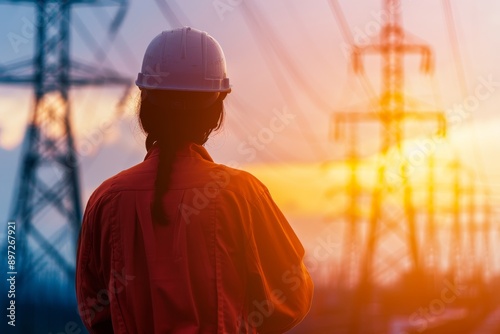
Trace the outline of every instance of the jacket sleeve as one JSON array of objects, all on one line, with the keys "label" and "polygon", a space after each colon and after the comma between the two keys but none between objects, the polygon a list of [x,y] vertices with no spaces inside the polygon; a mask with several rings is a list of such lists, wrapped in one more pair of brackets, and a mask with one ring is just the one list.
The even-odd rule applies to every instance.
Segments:
[{"label": "jacket sleeve", "polygon": [[303,262],[304,248],[286,219],[271,197],[266,188],[254,203],[251,215],[251,221],[246,232],[248,238],[247,251],[247,261],[249,277],[250,300],[248,302],[250,306],[247,320],[249,325],[256,328],[259,333],[283,333],[298,324],[307,314],[311,306],[313,290],[313,284],[310,276]]},{"label": "jacket sleeve", "polygon": [[110,268],[110,243],[106,244],[103,240],[110,240],[109,233],[103,223],[107,220],[103,215],[102,204],[102,200],[95,200],[93,195],[87,205],[84,215],[78,243],[76,267],[76,293],[78,305],[78,310],[84,324],[90,333],[113,333],[113,329],[111,321],[110,302],[110,293],[108,287]]}]

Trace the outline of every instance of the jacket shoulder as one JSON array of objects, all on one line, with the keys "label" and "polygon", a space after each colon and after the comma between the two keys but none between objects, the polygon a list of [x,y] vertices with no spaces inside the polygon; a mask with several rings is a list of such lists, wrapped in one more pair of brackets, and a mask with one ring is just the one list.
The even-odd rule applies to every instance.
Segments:
[{"label": "jacket shoulder", "polygon": [[126,169],[107,179],[100,184],[94,191],[90,197],[87,205],[89,208],[100,199],[117,192],[125,190],[147,190],[154,186],[154,178],[152,178],[151,174],[155,174],[155,169],[148,159],[130,168]]},{"label": "jacket shoulder", "polygon": [[211,176],[215,176],[223,181],[220,184],[222,189],[241,195],[258,195],[268,193],[267,187],[256,177],[252,174],[246,171],[239,169],[220,164],[216,164],[216,172]]}]

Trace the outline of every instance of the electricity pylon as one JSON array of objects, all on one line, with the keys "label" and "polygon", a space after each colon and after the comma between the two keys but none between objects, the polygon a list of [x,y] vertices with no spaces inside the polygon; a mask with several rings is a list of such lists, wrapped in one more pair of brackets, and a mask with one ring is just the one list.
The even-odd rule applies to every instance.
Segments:
[{"label": "electricity pylon", "polygon": [[31,114],[23,145],[17,185],[9,220],[16,223],[16,265],[8,270],[16,273],[16,329],[21,333],[63,331],[71,319],[78,319],[74,291],[76,244],[82,217],[78,161],[72,128],[69,92],[72,87],[115,85],[130,86],[130,80],[109,69],[93,67],[70,58],[70,32],[71,10],[75,5],[119,6],[119,22],[122,19],[129,2],[124,0],[0,0],[0,4],[24,4],[31,3],[36,7],[35,54],[31,61],[22,61],[0,68],[0,83],[10,85],[32,85],[34,89],[34,108]]},{"label": "electricity pylon", "polygon": [[[375,260],[383,242],[389,238],[396,236],[403,245],[403,256],[394,259],[394,269],[398,261],[408,259],[413,273],[419,273],[422,269],[416,223],[416,211],[413,198],[414,189],[409,180],[410,162],[404,157],[403,144],[408,135],[404,133],[405,123],[429,122],[435,124],[440,135],[444,135],[446,128],[446,118],[442,111],[418,111],[409,109],[404,91],[404,57],[409,54],[417,54],[422,56],[421,70],[426,73],[432,70],[432,53],[427,45],[411,42],[403,30],[401,22],[401,0],[384,0],[384,9],[388,19],[383,24],[378,42],[366,45],[354,45],[352,58],[355,71],[363,72],[363,54],[377,54],[381,56],[382,72],[381,91],[375,111],[359,111],[335,113],[333,117],[336,125],[347,123],[350,127],[349,151],[350,179],[348,186],[349,205],[347,214],[348,223],[343,262],[347,264],[342,269],[348,280],[357,280],[346,285],[356,286],[352,309],[353,313],[350,323],[350,333],[359,333],[378,332],[382,331],[366,321],[369,304],[373,302],[373,288],[381,268],[375,268]],[[368,218],[360,217],[357,203],[363,191],[358,177],[360,158],[357,148],[359,144],[355,129],[362,123],[370,123],[378,125],[380,129],[380,159],[378,163],[374,188],[371,192],[370,214]],[[360,226],[365,220],[367,224],[365,239]],[[353,273],[353,266],[357,267],[357,278]],[[364,239],[365,243],[360,247],[359,242]]]},{"label": "electricity pylon", "polygon": [[[388,332],[389,314],[379,307],[384,306],[379,295],[384,292],[381,286],[390,272],[399,279],[398,288],[391,289],[393,293],[406,293],[398,296],[398,312],[409,312],[405,308],[417,302],[439,284],[436,280],[440,275],[444,282],[448,279],[456,284],[466,283],[482,293],[479,304],[485,304],[484,283],[490,274],[490,243],[493,237],[491,206],[487,187],[478,187],[475,175],[460,162],[457,156],[442,158],[440,149],[446,132],[446,117],[442,111],[427,111],[411,109],[412,102],[405,94],[404,69],[403,62],[406,54],[416,53],[422,56],[422,71],[429,72],[432,68],[432,55],[428,46],[412,42],[401,27],[401,0],[382,0],[387,19],[376,42],[361,46],[353,45],[353,62],[355,70],[366,80],[361,56],[372,53],[381,55],[382,72],[381,94],[372,102],[371,111],[336,112],[333,116],[334,130],[338,134],[340,125],[348,125],[347,160],[350,175],[343,191],[349,199],[345,214],[347,226],[342,254],[340,284],[344,289],[353,291],[353,296],[346,301],[351,314],[348,324],[348,333],[379,333]],[[375,181],[371,191],[369,215],[363,214],[362,204],[371,188],[363,184],[362,169],[361,141],[367,139],[367,133],[359,134],[362,123],[374,124],[380,129],[378,159]],[[419,161],[412,161],[410,153],[406,152],[405,141],[412,138],[405,130],[407,125],[420,126],[425,122],[431,122],[436,128],[420,150]],[[336,1],[332,1],[332,6],[345,36],[349,37],[347,25]],[[477,309],[480,305],[472,305]]]}]

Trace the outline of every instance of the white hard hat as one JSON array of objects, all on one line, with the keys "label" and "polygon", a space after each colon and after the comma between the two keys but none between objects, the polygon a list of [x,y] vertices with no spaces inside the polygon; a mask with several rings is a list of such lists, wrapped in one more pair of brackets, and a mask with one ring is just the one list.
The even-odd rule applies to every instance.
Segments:
[{"label": "white hard hat", "polygon": [[230,92],[229,78],[227,78],[225,58],[222,49],[216,40],[205,32],[188,27],[162,32],[151,41],[145,53],[141,71],[136,81],[136,85],[142,89],[185,91],[208,92]]}]

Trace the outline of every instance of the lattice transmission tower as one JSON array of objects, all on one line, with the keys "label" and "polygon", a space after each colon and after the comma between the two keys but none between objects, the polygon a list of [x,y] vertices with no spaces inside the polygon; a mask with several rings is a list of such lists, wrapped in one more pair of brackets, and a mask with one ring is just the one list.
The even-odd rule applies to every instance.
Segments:
[{"label": "lattice transmission tower", "polygon": [[[344,124],[348,125],[349,132],[348,149],[349,179],[347,186],[348,191],[347,226],[342,258],[343,266],[341,273],[342,285],[354,288],[355,292],[350,307],[352,314],[350,318],[349,333],[361,333],[376,332],[384,329],[376,328],[376,322],[366,321],[370,316],[370,307],[374,300],[374,288],[377,279],[384,274],[377,262],[383,242],[394,243],[395,239],[401,245],[394,257],[388,258],[385,265],[397,269],[403,261],[409,266],[408,272],[418,273],[422,270],[421,255],[416,223],[416,210],[413,198],[414,189],[410,181],[410,161],[404,157],[404,140],[408,139],[405,129],[405,124],[428,123],[435,124],[436,132],[443,136],[446,131],[446,121],[444,113],[440,111],[424,111],[412,109],[407,102],[405,92],[404,59],[407,54],[422,55],[421,70],[425,73],[432,71],[433,65],[432,53],[427,45],[411,41],[401,27],[401,0],[383,0],[386,19],[381,28],[380,36],[375,42],[365,45],[353,45],[352,60],[355,71],[359,73],[364,71],[363,56],[367,54],[378,54],[381,59],[381,91],[372,111],[360,111],[338,112],[333,115],[335,129]],[[360,140],[358,128],[362,123],[376,125],[379,129],[379,158],[377,164],[373,188],[370,192],[370,200],[369,217],[360,216],[360,204],[367,191],[359,177],[362,161],[359,150]]]},{"label": "lattice transmission tower", "polygon": [[[362,57],[367,54],[379,55],[381,60],[381,92],[371,103],[371,110],[339,112],[333,114],[334,132],[339,133],[341,127],[346,127],[348,175],[344,190],[347,198],[347,207],[342,219],[344,223],[344,244],[340,261],[341,267],[338,281],[340,288],[351,292],[344,307],[349,310],[345,333],[380,333],[388,331],[389,314],[404,314],[420,303],[417,298],[423,298],[444,281],[472,285],[480,288],[489,272],[490,251],[489,247],[492,228],[488,190],[477,186],[475,176],[461,163],[454,153],[451,158],[439,156],[442,152],[447,125],[444,111],[415,109],[415,100],[405,94],[405,55],[414,54],[422,56],[421,69],[426,74],[433,70],[432,50],[426,45],[415,41],[402,27],[401,0],[383,0],[383,12],[386,18],[378,37],[366,45],[352,45],[352,61],[355,71],[366,81]],[[362,141],[376,132],[361,132],[360,128],[368,124],[378,128],[378,146],[376,170],[367,176],[375,181],[367,182],[366,170],[370,168],[361,152]],[[426,139],[419,151],[419,159],[413,159],[407,145],[416,134],[411,129],[419,128],[418,136],[424,135]],[[383,294],[382,284],[394,283],[392,294],[397,291],[398,304],[391,310],[383,308],[392,306],[383,301],[390,293]],[[337,2],[332,0],[331,5],[348,40],[347,25]],[[362,207],[368,201],[369,208]]]},{"label": "lattice transmission tower", "polygon": [[[32,3],[35,7],[35,54],[32,59],[17,62],[0,67],[0,83],[8,85],[28,85],[34,87],[34,108],[31,113],[23,144],[17,184],[9,219],[16,224],[16,266],[8,272],[16,272],[16,330],[21,333],[63,332],[70,321],[79,322],[74,294],[76,244],[82,216],[78,161],[72,127],[71,116],[70,89],[76,87],[115,85],[129,87],[131,80],[110,69],[103,67],[98,68],[72,59],[70,55],[70,41],[71,15],[73,7],[82,5],[103,6],[118,6],[118,13],[110,31],[115,33],[123,18],[129,3],[124,0],[0,0],[0,4],[24,5]],[[6,254],[6,245],[2,239],[2,254]],[[3,305],[8,301],[2,292]],[[6,325],[2,330],[9,329],[14,329]]]}]

